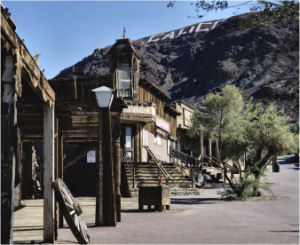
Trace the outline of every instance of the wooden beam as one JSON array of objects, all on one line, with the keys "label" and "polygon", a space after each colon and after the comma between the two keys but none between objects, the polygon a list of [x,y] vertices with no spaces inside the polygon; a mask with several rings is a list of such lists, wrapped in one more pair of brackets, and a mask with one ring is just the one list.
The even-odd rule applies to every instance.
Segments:
[{"label": "wooden beam", "polygon": [[103,131],[102,136],[103,134],[103,142],[102,146],[103,153],[102,151],[103,159],[103,211],[104,215],[103,220],[104,225],[109,226],[116,226],[116,211],[115,192],[114,169],[113,163],[112,146],[112,138],[111,121],[110,110],[105,108],[103,111],[103,119],[102,121],[103,125],[102,127]]},{"label": "wooden beam", "polygon": [[[59,137],[55,137],[55,179],[59,178],[59,156]],[[58,236],[59,220],[59,205],[58,201],[55,196],[55,239],[56,241]],[[58,135],[59,131],[60,124],[59,126],[59,120],[57,116],[55,119],[55,135]]]},{"label": "wooden beam", "polygon": [[22,188],[21,184],[22,168],[22,146],[21,135],[21,131],[18,127],[17,130],[17,156],[18,162],[17,160],[16,175],[16,180],[15,185],[16,183],[15,190],[15,200],[14,204],[15,208],[19,208],[21,205],[22,193],[21,188]]},{"label": "wooden beam", "polygon": [[200,145],[199,143],[200,147],[200,154],[203,159],[204,153],[203,149],[204,151],[203,146],[203,131],[201,131],[200,134],[199,138],[200,142],[199,141]]},{"label": "wooden beam", "polygon": [[96,144],[97,138],[88,139],[86,138],[67,138],[63,140],[65,141],[63,142],[74,142],[72,143],[79,142],[86,142],[84,143],[89,142],[95,142]]},{"label": "wooden beam", "polygon": [[210,136],[209,135],[208,142],[208,155],[210,159],[209,160],[211,164],[212,149],[212,140]]},{"label": "wooden beam", "polygon": [[135,138],[136,142],[135,140],[136,150],[136,161],[139,162],[141,161],[140,154],[141,156],[140,152],[141,154],[140,149],[141,149],[140,140],[140,125],[139,123],[137,124],[136,125]]},{"label": "wooden beam", "polygon": [[65,140],[69,142],[73,140],[66,140],[69,139],[74,139],[75,141],[76,137],[78,139],[83,139],[83,138],[87,139],[87,141],[93,140],[92,141],[98,140],[97,139],[97,135],[93,135],[92,133],[88,134],[63,134],[63,137],[67,139]]},{"label": "wooden beam", "polygon": [[96,226],[104,225],[105,226],[116,226],[116,209],[115,188],[114,167],[113,163],[112,146],[112,139],[111,120],[109,108],[100,109],[99,116],[99,123],[100,121],[99,128],[97,162],[97,182],[96,205]]},{"label": "wooden beam", "polygon": [[46,105],[44,107],[44,166],[43,170],[44,178],[44,235],[44,243],[54,243],[54,193],[51,187],[54,180],[54,165],[55,167],[54,158],[55,152],[54,141],[54,133],[55,129],[54,124],[54,108],[51,108]]},{"label": "wooden beam", "polygon": [[64,164],[64,165],[63,169],[66,170],[66,169],[74,164],[87,155],[88,152],[94,148],[91,144],[90,146],[87,146],[72,159]]},{"label": "wooden beam", "polygon": [[[98,142],[96,154],[96,205],[96,216],[95,218],[96,222],[96,226],[100,226],[104,224],[104,220],[103,215],[104,217],[103,208],[103,153],[102,149],[103,147],[103,128],[102,130],[103,124],[99,123],[98,134]],[[101,109],[99,112],[99,122],[102,120],[102,116],[103,114]]]},{"label": "wooden beam", "polygon": [[112,132],[113,142],[112,140],[113,146],[113,151],[114,171],[115,184],[116,200],[116,218],[117,222],[121,222],[121,156],[120,151],[121,147],[120,146],[121,128],[120,119],[120,113],[116,112],[114,112],[112,128]]},{"label": "wooden beam", "polygon": [[[64,138],[62,136],[61,131],[61,127],[59,127],[58,138],[58,154],[59,164],[58,166],[59,170],[58,177],[62,179],[63,181],[63,175],[64,157]],[[63,214],[61,209],[59,206],[59,228],[63,228]]]},{"label": "wooden beam", "polygon": [[13,225],[14,195],[15,173],[15,169],[17,154],[17,132],[16,123],[17,125],[16,117],[17,113],[16,106],[17,97],[15,89],[14,76],[14,56],[5,56],[4,69],[1,82],[2,91],[1,92],[1,156],[1,244],[12,244],[13,240]]}]

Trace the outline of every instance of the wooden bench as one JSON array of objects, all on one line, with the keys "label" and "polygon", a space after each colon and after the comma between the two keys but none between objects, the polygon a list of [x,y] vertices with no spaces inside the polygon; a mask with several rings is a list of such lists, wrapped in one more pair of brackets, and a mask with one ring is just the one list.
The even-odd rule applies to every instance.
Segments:
[{"label": "wooden bench", "polygon": [[170,191],[169,187],[155,186],[142,186],[140,187],[139,188],[139,210],[143,212],[143,206],[146,205],[148,206],[148,209],[151,209],[152,204],[153,205],[156,211],[162,212],[164,208],[165,207],[168,211],[170,208]]}]

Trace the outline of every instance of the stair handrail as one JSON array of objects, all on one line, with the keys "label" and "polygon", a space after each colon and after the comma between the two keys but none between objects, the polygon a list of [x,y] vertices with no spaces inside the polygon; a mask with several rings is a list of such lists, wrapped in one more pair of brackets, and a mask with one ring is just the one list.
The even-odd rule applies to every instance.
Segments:
[{"label": "stair handrail", "polygon": [[132,187],[135,188],[135,173],[136,169],[135,171],[135,166],[134,162],[130,161],[126,162],[129,164],[131,170],[132,178]]},{"label": "stair handrail", "polygon": [[[210,159],[219,167],[223,169],[224,166],[229,169],[229,170],[231,174],[232,177],[235,169],[235,168],[225,161],[223,161],[220,159],[216,157],[212,156],[204,155],[204,157],[206,157]],[[223,165],[223,166],[221,165],[222,163]]]},{"label": "stair handrail", "polygon": [[171,146],[170,149],[170,157],[176,158],[181,160],[181,162],[185,163],[186,166],[188,164],[193,165],[199,165],[200,161],[201,162],[200,160],[193,157],[185,153],[184,153],[177,149]]},{"label": "stair handrail", "polygon": [[166,180],[168,184],[168,180],[171,179],[171,178],[167,171],[166,170],[155,156],[154,154],[148,146],[145,146],[145,148],[148,153],[149,154],[156,165],[162,173],[166,179]]}]

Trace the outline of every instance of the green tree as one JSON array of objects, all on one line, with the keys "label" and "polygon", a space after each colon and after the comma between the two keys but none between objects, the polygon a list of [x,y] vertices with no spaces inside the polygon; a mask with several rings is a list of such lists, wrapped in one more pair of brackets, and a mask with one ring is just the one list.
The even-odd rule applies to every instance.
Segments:
[{"label": "green tree", "polygon": [[[232,86],[225,86],[220,93],[212,93],[207,95],[204,101],[204,105],[207,110],[198,111],[193,115],[191,133],[196,134],[201,130],[215,139],[219,141],[221,152],[221,161],[224,174],[229,184],[231,193],[239,197],[248,196],[255,196],[259,195],[259,186],[261,186],[261,178],[271,157],[291,147],[293,143],[293,138],[289,129],[290,127],[286,119],[282,116],[282,112],[277,109],[275,105],[271,104],[265,107],[260,103],[255,103],[251,100],[244,106],[242,97],[238,89]],[[225,161],[231,159],[239,166],[239,160],[247,153],[246,164],[246,168],[243,174],[240,173],[239,181],[236,182],[229,178]]]},{"label": "green tree", "polygon": [[199,135],[201,131],[206,135],[207,135],[218,141],[220,148],[220,158],[223,159],[222,148],[223,150],[222,137],[229,123],[242,109],[244,105],[243,99],[241,94],[235,86],[228,85],[223,88],[221,92],[213,93],[208,94],[205,99],[203,104],[205,109],[201,111],[196,111],[192,118],[191,135]]},{"label": "green tree", "polygon": [[[253,176],[255,180],[253,187],[253,195],[258,195],[259,193],[258,189],[260,183],[260,179],[264,172],[269,161],[272,156],[276,156],[282,152],[292,147],[293,141],[293,137],[289,130],[289,125],[286,119],[274,104],[271,104],[266,107],[259,103],[254,104],[251,99],[243,111],[241,117],[242,119],[240,127],[242,128],[243,136],[242,142],[247,154],[246,165],[246,173]],[[235,139],[237,143],[240,140]],[[229,136],[228,138],[230,142]]]}]

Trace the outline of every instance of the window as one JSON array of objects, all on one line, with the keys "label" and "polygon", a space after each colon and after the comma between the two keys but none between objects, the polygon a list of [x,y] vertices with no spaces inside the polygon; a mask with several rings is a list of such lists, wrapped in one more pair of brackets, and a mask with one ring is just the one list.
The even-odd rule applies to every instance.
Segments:
[{"label": "window", "polygon": [[156,134],[155,138],[154,139],[154,143],[158,145],[161,145],[161,140],[162,138],[160,134]]},{"label": "window", "polygon": [[123,97],[130,97],[131,95],[131,73],[129,64],[120,64],[119,69],[119,86],[120,92]]}]

